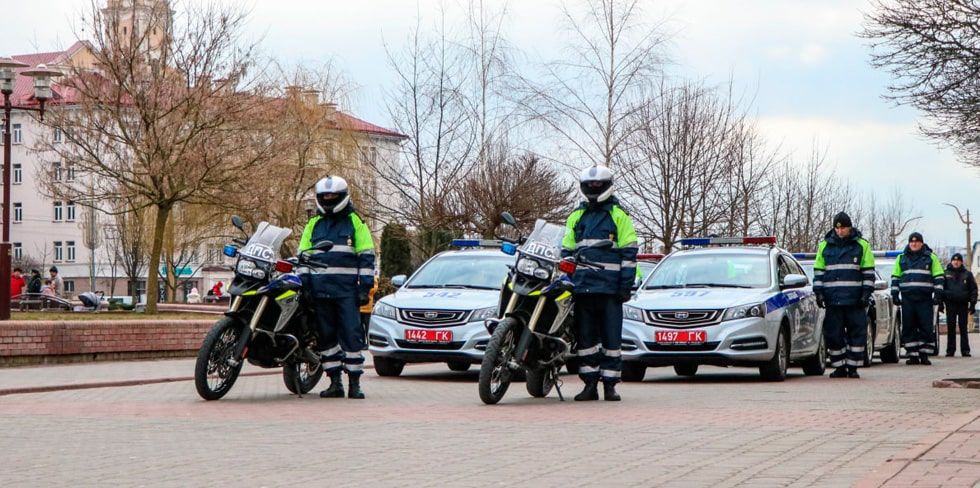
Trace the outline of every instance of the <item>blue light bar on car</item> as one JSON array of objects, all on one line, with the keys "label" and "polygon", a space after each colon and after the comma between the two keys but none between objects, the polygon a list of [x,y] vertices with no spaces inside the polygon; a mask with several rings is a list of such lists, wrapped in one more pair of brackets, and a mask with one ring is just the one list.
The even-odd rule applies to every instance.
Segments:
[{"label": "blue light bar on car", "polygon": [[763,244],[776,245],[776,236],[763,236],[761,237],[720,237],[690,238],[682,239],[679,241],[682,246],[690,247],[716,245],[756,245]]},{"label": "blue light bar on car", "polygon": [[[880,251],[872,251],[873,257],[883,258],[895,258],[903,252],[899,250],[892,250],[884,251],[878,250]],[[793,256],[798,259],[816,259],[816,253],[793,253]]]},{"label": "blue light bar on car", "polygon": [[816,253],[792,253],[793,257],[797,259],[815,259],[816,257]]},{"label": "blue light bar on car", "polygon": [[479,239],[455,239],[450,243],[454,247],[478,247],[499,248],[503,242],[499,240]]}]

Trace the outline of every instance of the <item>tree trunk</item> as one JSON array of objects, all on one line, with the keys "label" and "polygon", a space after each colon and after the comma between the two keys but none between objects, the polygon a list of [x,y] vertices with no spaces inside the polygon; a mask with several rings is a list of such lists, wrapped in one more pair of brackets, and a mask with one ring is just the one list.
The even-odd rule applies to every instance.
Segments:
[{"label": "tree trunk", "polygon": [[165,206],[157,205],[153,233],[153,238],[147,272],[147,294],[146,313],[156,313],[159,294],[159,278],[158,276],[162,251],[164,233],[171,209],[169,205]]}]

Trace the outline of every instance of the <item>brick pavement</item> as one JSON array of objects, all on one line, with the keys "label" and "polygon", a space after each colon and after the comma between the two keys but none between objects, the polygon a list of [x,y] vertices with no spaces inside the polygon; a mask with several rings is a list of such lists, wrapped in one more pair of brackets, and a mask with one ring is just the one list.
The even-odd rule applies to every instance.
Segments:
[{"label": "brick pavement", "polygon": [[[277,486],[293,483],[341,482],[377,486],[494,486],[528,484],[535,486],[585,486],[615,483],[636,486],[849,486],[859,482],[869,486],[904,486],[927,481],[933,486],[977,483],[977,422],[965,422],[980,405],[977,389],[932,389],[931,381],[943,377],[980,376],[980,359],[940,358],[932,368],[879,364],[865,372],[863,380],[834,380],[802,376],[797,369],[785,383],[762,383],[754,370],[706,368],[693,379],[675,377],[670,369],[650,369],[646,383],[622,385],[624,403],[558,403],[557,398],[533,399],[516,383],[500,406],[482,406],[476,393],[475,372],[453,374],[440,365],[410,366],[402,378],[381,378],[368,373],[364,381],[369,399],[361,401],[288,396],[279,376],[242,377],[226,399],[218,402],[200,402],[190,382],[0,396],[0,482],[5,486],[201,486],[206,485]],[[581,387],[576,378],[565,376],[567,395]],[[933,446],[916,457],[908,453]],[[133,363],[114,363],[122,369]]]}]

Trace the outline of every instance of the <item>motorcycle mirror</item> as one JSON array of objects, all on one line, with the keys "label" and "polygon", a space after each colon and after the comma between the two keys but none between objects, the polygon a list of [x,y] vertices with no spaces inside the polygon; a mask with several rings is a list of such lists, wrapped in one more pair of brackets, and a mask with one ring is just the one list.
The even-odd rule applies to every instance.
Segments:
[{"label": "motorcycle mirror", "polygon": [[329,251],[334,245],[333,241],[325,240],[326,241],[321,241],[313,245],[312,249],[319,251]]},{"label": "motorcycle mirror", "polygon": [[517,226],[516,220],[510,212],[505,211],[500,214],[500,216],[503,222],[504,223],[513,227]]},{"label": "motorcycle mirror", "polygon": [[238,215],[233,215],[231,218],[231,222],[233,226],[237,228],[243,232],[245,232],[244,227],[244,225],[241,219]]}]

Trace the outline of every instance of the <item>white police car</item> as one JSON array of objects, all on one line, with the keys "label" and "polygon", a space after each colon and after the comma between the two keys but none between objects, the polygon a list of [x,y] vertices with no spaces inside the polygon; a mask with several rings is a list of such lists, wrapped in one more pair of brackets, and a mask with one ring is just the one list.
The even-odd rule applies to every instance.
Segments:
[{"label": "white police car", "polygon": [[404,275],[393,277],[392,283],[399,288],[395,293],[384,297],[376,303],[371,316],[368,334],[368,342],[376,373],[381,376],[399,376],[406,363],[425,362],[446,362],[452,371],[466,371],[472,364],[480,364],[489,339],[489,334],[484,324],[485,319],[497,317],[500,292],[509,265],[513,265],[515,258],[501,252],[499,241],[453,240],[453,246],[467,248],[443,252],[431,258],[406,280]]},{"label": "white police car", "polygon": [[775,237],[683,239],[680,243],[688,248],[670,254],[660,262],[639,289],[636,298],[625,304],[622,351],[624,381],[641,381],[649,366],[673,366],[679,376],[693,376],[700,365],[758,367],[763,379],[782,382],[790,363],[800,364],[807,375],[822,375],[825,368],[825,349],[822,338],[822,312],[816,305],[809,279],[792,254],[775,246]]}]

